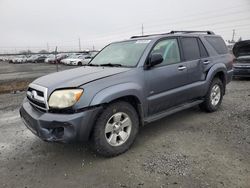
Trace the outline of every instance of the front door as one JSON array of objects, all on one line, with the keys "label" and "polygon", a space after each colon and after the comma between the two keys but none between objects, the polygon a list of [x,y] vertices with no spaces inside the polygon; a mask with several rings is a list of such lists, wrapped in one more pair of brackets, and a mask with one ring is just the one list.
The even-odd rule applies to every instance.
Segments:
[{"label": "front door", "polygon": [[185,62],[181,62],[178,40],[175,38],[170,38],[159,41],[153,49],[151,53],[159,53],[163,56],[163,61],[160,65],[155,66],[148,70],[145,70],[145,78],[147,86],[147,90],[148,112],[149,116],[163,111],[174,106],[185,102],[185,93],[182,88],[187,84],[187,65]]}]

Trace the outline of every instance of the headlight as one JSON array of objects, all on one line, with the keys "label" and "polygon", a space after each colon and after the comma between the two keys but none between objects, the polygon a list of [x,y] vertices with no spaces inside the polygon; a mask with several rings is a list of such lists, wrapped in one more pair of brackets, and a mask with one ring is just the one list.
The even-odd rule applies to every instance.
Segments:
[{"label": "headlight", "polygon": [[80,98],[83,93],[83,90],[81,89],[63,89],[65,90],[60,90],[54,91],[51,95],[49,99],[49,107],[54,108],[61,108],[59,109],[70,107],[74,105]]}]

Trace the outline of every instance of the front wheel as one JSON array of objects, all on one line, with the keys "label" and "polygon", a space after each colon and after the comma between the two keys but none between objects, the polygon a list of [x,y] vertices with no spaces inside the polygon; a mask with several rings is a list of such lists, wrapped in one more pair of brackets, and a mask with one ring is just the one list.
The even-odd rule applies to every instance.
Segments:
[{"label": "front wheel", "polygon": [[104,110],[97,120],[95,127],[93,132],[92,139],[94,146],[94,148],[97,153],[106,157],[110,157],[118,155],[126,151],[130,148],[134,141],[138,132],[139,124],[138,116],[136,111],[132,105],[126,102],[121,101],[111,104],[106,108]]},{"label": "front wheel", "polygon": [[208,112],[213,112],[217,110],[221,104],[223,98],[224,88],[222,81],[218,78],[215,78],[212,82],[206,95],[205,98],[204,102],[200,104],[200,108]]}]

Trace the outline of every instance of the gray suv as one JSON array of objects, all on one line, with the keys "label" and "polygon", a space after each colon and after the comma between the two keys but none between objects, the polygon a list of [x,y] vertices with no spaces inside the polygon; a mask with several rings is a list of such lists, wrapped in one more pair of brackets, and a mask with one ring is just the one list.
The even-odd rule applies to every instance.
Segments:
[{"label": "gray suv", "polygon": [[139,127],[181,110],[197,105],[207,112],[214,112],[219,108],[226,88],[226,84],[231,81],[233,72],[232,66],[233,60],[222,38],[210,31],[173,31],[169,33],[141,36],[135,36],[128,40],[109,44],[86,66],[47,75],[37,79],[28,86],[27,95],[20,110],[20,114],[26,126],[36,135],[45,141],[54,142],[91,141],[93,147],[97,153],[107,157],[118,155],[129,149],[136,137]]}]

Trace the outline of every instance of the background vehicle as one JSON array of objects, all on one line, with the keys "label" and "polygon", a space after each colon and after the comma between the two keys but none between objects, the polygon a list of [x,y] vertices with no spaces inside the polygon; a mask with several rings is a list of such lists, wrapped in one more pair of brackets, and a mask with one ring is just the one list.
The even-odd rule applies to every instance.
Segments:
[{"label": "background vehicle", "polygon": [[245,40],[247,41],[242,41],[235,44],[233,48],[233,52],[236,58],[233,65],[234,71],[234,77],[250,77],[250,40]]},{"label": "background vehicle", "polygon": [[27,60],[27,56],[23,55],[19,55],[19,56],[13,58],[10,62],[11,63],[18,64],[25,63]]},{"label": "background vehicle", "polygon": [[45,55],[38,55],[37,57],[33,59],[33,63],[44,63],[46,58],[48,57]]},{"label": "background vehicle", "polygon": [[61,64],[62,63],[66,65],[83,65],[85,63],[84,60],[85,60],[86,62],[86,65],[88,60],[89,63],[89,61],[87,58],[86,61],[85,58],[85,57],[89,57],[89,56],[81,54],[74,54],[72,55],[71,55],[67,58],[61,60]]},{"label": "background vehicle", "polygon": [[34,63],[35,59],[36,59],[40,56],[38,55],[31,55],[31,56],[27,58],[27,62],[30,63]]},{"label": "background vehicle", "polygon": [[76,65],[80,66],[88,64],[91,60],[92,59],[91,56],[81,55],[79,56],[75,59],[73,59],[70,61],[70,65]]},{"label": "background vehicle", "polygon": [[48,55],[49,56],[45,59],[45,63],[48,63],[56,61],[55,60],[55,55],[53,54],[52,54]]},{"label": "background vehicle", "polygon": [[27,96],[20,110],[20,114],[28,128],[42,139],[48,141],[66,142],[91,140],[96,152],[108,157],[117,155],[127,151],[135,140],[140,125],[152,122],[181,110],[197,105],[207,112],[214,112],[219,108],[226,90],[226,84],[231,81],[233,72],[232,67],[233,60],[222,38],[210,31],[203,32],[187,31],[175,31],[164,34],[142,36],[134,36],[129,40],[113,43],[104,48],[87,66],[48,75],[37,79],[28,87]]},{"label": "background vehicle", "polygon": [[66,58],[69,56],[66,54],[57,54],[56,56],[53,54],[49,55],[45,60],[46,63],[52,63],[53,64],[57,62],[57,63],[61,63],[61,60]]}]

